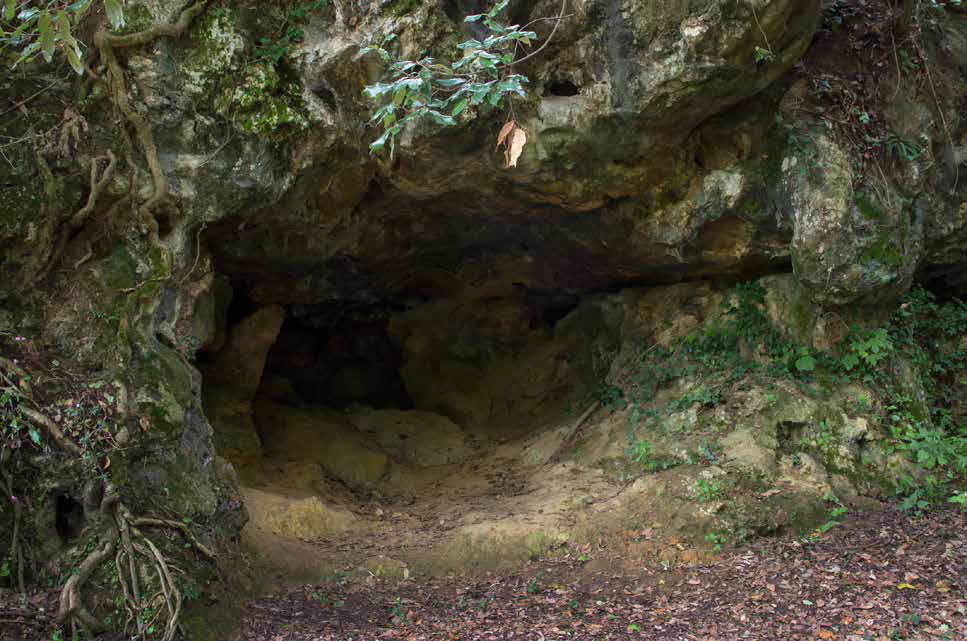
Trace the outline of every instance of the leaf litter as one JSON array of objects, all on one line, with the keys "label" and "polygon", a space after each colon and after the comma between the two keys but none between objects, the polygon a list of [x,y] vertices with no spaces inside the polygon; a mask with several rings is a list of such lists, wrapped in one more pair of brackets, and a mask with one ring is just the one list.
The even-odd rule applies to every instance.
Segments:
[{"label": "leaf litter", "polygon": [[430,578],[350,580],[286,587],[245,604],[240,628],[230,641],[479,640],[635,639],[717,641],[747,639],[878,641],[967,639],[967,514],[949,510],[912,519],[889,508],[859,515],[825,535],[794,539],[760,539],[748,547],[729,550],[705,564],[671,567],[646,561],[634,567],[605,547],[563,547],[552,557],[535,560],[516,573],[473,577],[450,576]]}]

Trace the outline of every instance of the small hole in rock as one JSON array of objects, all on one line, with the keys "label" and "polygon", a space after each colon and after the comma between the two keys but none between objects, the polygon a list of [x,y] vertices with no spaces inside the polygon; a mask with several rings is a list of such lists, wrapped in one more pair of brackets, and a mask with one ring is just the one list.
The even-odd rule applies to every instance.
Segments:
[{"label": "small hole in rock", "polygon": [[59,495],[56,497],[55,514],[55,527],[58,534],[62,541],[66,543],[78,537],[83,529],[84,519],[84,511],[82,505],[71,497],[67,495]]},{"label": "small hole in rock", "polygon": [[574,96],[579,94],[579,89],[573,82],[567,81],[555,81],[548,88],[548,95],[565,97]]}]

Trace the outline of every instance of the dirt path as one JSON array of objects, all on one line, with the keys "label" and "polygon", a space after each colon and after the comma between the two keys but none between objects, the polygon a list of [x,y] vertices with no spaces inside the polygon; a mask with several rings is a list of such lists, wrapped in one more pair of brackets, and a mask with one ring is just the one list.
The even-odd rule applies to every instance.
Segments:
[{"label": "dirt path", "polygon": [[883,640],[904,639],[967,640],[967,514],[949,511],[912,520],[890,508],[858,515],[823,536],[805,540],[764,540],[749,548],[725,551],[710,564],[686,567],[641,564],[636,567],[605,549],[561,549],[558,556],[534,562],[518,573],[472,580],[454,576],[430,580],[384,581],[372,576],[367,581],[342,581],[286,588],[246,604],[240,628],[231,641],[467,640],[638,639],[660,640],[805,639]]}]

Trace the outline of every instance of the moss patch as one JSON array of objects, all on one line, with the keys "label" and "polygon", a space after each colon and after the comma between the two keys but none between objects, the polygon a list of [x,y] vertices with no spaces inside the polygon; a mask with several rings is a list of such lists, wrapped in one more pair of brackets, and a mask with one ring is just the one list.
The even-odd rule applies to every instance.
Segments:
[{"label": "moss patch", "polygon": [[861,255],[861,259],[864,263],[877,262],[886,266],[897,267],[902,265],[904,260],[904,254],[898,246],[895,240],[885,233],[877,236],[873,243],[866,247]]},{"label": "moss patch", "polygon": [[137,284],[137,262],[131,254],[123,245],[119,245],[114,250],[101,264],[104,285],[111,290],[120,290],[130,288]]},{"label": "moss patch", "polygon": [[215,102],[216,112],[229,118],[242,133],[278,138],[283,138],[292,133],[307,129],[313,121],[303,94],[302,86],[295,80],[286,76],[275,66],[264,61],[247,66],[243,81],[220,95]]},{"label": "moss patch", "polygon": [[883,212],[876,206],[868,195],[863,193],[857,193],[854,198],[854,202],[861,215],[866,219],[872,221],[882,221],[885,217]]},{"label": "moss patch", "polygon": [[395,16],[400,17],[415,12],[422,4],[421,0],[398,0],[385,10]]}]

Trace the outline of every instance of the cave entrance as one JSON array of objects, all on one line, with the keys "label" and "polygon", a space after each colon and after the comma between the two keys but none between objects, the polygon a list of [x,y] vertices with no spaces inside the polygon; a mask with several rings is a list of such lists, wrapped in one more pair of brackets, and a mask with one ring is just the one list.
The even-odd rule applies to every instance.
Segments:
[{"label": "cave entrance", "polygon": [[[232,461],[242,483],[251,519],[246,536],[331,541],[340,533],[382,532],[379,515],[404,505],[415,529],[433,540],[424,523],[465,523],[466,519],[509,510],[508,496],[527,496],[533,475],[565,447],[570,425],[583,413],[607,372],[618,341],[616,319],[600,301],[576,302],[575,298],[537,301],[525,295],[429,299],[416,297],[405,303],[323,305],[258,303],[245,296],[243,284],[233,284],[233,302],[222,305],[223,340],[210,346],[201,360],[204,402],[219,453]],[[568,482],[554,481],[555,491],[572,492]]]}]

